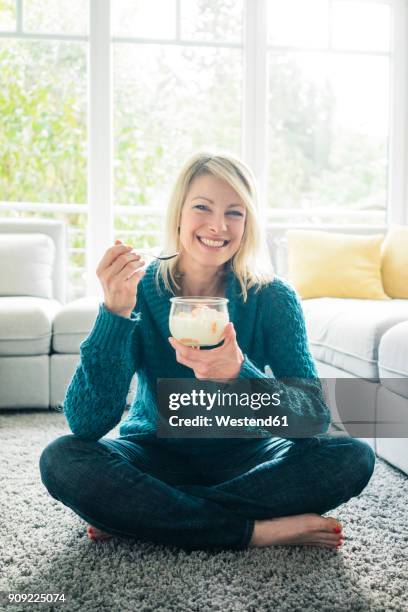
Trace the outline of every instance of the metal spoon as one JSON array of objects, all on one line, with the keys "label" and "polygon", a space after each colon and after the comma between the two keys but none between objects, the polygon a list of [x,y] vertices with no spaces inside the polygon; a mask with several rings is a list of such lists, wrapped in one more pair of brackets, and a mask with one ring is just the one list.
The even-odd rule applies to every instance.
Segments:
[{"label": "metal spoon", "polygon": [[163,256],[157,256],[153,254],[150,254],[150,255],[159,260],[166,261],[164,260],[169,260],[179,255],[179,252],[177,252],[171,255]]},{"label": "metal spoon", "polygon": [[134,249],[132,252],[143,255],[147,255],[156,258],[154,259],[163,260],[161,261],[169,260],[179,255],[179,251],[171,255],[162,255],[158,256],[148,251]]}]

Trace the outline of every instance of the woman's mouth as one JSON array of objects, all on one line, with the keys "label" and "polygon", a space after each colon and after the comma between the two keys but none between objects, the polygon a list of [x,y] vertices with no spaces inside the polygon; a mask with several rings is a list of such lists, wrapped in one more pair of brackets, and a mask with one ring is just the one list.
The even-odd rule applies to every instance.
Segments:
[{"label": "woman's mouth", "polygon": [[229,240],[216,240],[208,239],[203,237],[197,236],[197,238],[203,248],[207,250],[214,251],[220,250],[224,247],[229,243]]}]

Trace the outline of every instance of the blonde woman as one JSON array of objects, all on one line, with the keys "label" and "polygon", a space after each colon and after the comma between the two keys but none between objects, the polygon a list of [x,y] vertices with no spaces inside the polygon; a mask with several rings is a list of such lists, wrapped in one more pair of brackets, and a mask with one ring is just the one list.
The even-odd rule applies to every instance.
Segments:
[{"label": "blonde woman", "polygon": [[[325,436],[331,419],[321,393],[308,394],[301,384],[288,390],[292,414],[300,419],[308,417],[315,425],[311,437],[291,439],[272,436],[252,438],[168,439],[157,435],[156,383],[159,378],[236,379],[261,379],[272,388],[279,377],[317,380],[317,372],[309,350],[302,309],[296,293],[288,283],[272,274],[258,212],[254,179],[246,164],[230,155],[203,154],[193,156],[180,172],[168,210],[166,227],[165,252],[180,252],[175,260],[150,264],[145,271],[143,258],[130,246],[117,241],[105,253],[96,270],[105,295],[92,331],[80,347],[80,361],[65,396],[64,411],[72,433],[58,438],[45,448],[40,459],[41,478],[49,493],[87,521],[90,539],[105,539],[116,535],[191,549],[244,549],[251,546],[292,545],[320,546],[333,549],[344,544],[342,525],[335,518],[321,516],[362,492],[372,474],[376,457],[368,444],[354,439]],[[203,351],[185,346],[170,336],[168,322],[171,296],[227,296],[230,321],[225,329],[223,345]],[[116,439],[104,438],[121,420],[131,379],[136,371],[138,376],[137,395]],[[264,373],[268,365],[274,377]]]}]

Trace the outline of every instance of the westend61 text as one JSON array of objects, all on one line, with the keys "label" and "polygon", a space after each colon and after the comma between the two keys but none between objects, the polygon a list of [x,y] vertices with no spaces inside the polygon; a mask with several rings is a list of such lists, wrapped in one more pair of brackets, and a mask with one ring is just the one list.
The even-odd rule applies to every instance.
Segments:
[{"label": "westend61 text", "polygon": [[169,393],[169,410],[177,410],[181,407],[189,407],[187,406],[201,407],[207,410],[211,410],[215,407],[235,407],[239,406],[244,407],[249,407],[254,410],[269,406],[280,406],[280,393],[275,393],[271,394],[267,393],[231,393],[218,391],[214,393],[209,393],[202,390],[197,391],[195,389],[188,393]]},{"label": "westend61 text", "polygon": [[[271,415],[265,418],[253,418],[249,417],[237,418],[232,418],[229,416],[221,416],[215,415],[216,427],[256,427],[267,428],[278,427],[288,427],[288,418],[286,415],[281,417]],[[181,418],[175,415],[169,418],[169,425],[173,427],[213,427],[213,419],[206,416],[198,416],[191,418]]]}]

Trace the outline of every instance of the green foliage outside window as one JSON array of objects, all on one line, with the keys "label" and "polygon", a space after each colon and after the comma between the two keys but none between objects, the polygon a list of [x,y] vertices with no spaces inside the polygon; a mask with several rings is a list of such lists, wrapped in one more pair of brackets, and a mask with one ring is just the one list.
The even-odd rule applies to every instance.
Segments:
[{"label": "green foliage outside window", "polygon": [[[147,207],[145,215],[115,213],[115,236],[142,247],[160,244],[161,215],[148,214],[149,205],[165,207],[175,177],[185,159],[198,149],[209,147],[223,148],[239,155],[241,146],[242,74],[242,49],[236,48],[116,43],[113,47],[114,154],[113,167],[115,205]],[[87,204],[87,42],[16,40],[3,38],[0,45],[0,200],[6,202],[56,203],[55,212],[40,212],[41,216],[64,219],[69,226],[70,276],[74,296],[80,296],[84,289],[86,213],[59,213],[58,204]],[[348,210],[386,211],[387,129],[371,137],[364,130],[337,126],[336,119],[341,103],[329,78],[313,80],[291,52],[274,55],[269,52],[269,88],[268,95],[269,125],[268,208],[281,208],[341,207],[345,213],[336,222],[345,222]],[[231,40],[239,44],[242,34],[242,6],[231,0],[182,0],[181,36],[198,41]],[[373,85],[372,103],[383,94],[386,85],[387,57],[379,60],[379,83]],[[0,216],[34,216],[33,212],[13,210],[12,204],[3,205]],[[359,91],[350,89],[358,102]],[[309,222],[321,220],[310,217]]]}]

